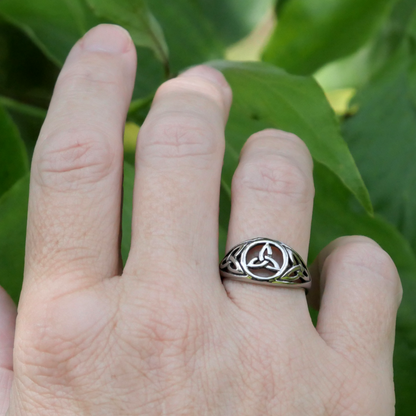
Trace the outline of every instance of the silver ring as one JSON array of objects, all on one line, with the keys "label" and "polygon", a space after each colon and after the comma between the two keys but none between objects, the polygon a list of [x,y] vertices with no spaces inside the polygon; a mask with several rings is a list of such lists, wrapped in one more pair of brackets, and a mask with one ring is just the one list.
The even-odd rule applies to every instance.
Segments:
[{"label": "silver ring", "polygon": [[266,238],[255,238],[246,241],[232,248],[223,259],[220,264],[220,273],[223,278],[265,285],[295,288],[305,288],[307,291],[311,286],[311,279],[310,274],[305,263],[299,254],[289,246],[279,241]]}]

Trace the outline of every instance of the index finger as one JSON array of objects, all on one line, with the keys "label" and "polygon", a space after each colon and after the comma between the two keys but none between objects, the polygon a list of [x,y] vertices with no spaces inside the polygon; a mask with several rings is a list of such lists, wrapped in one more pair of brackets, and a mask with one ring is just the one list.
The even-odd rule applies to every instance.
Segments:
[{"label": "index finger", "polygon": [[90,284],[117,273],[119,268],[119,234],[123,156],[123,128],[133,88],[136,66],[135,48],[127,32],[120,27],[112,25],[101,25],[89,31],[72,49],[58,78],[51,103],[33,156],[28,219],[26,267],[24,290],[35,280],[58,279],[60,285],[64,282],[68,286]]}]

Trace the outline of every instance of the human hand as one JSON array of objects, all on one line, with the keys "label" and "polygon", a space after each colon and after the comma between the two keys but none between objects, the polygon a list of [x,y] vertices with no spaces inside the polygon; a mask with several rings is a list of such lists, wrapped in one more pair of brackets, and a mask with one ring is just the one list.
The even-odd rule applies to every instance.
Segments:
[{"label": "human hand", "polygon": [[[74,46],[61,72],[33,157],[29,210],[25,278],[19,306],[13,357],[14,374],[8,416],[84,415],[295,416],[302,415],[385,416],[394,414],[392,358],[396,312],[401,298],[401,286],[394,263],[377,244],[363,237],[345,237],[325,248],[312,268],[315,281],[308,297],[311,304],[321,306],[316,329],[311,322],[304,289],[274,288],[220,279],[218,268],[218,214],[220,181],[224,143],[224,128],[231,103],[231,91],[222,74],[206,66],[198,66],[161,85],[138,137],[131,252],[123,271],[119,255],[121,188],[123,164],[123,128],[133,88],[136,65],[135,48],[124,30],[110,24],[96,27]],[[313,200],[312,160],[304,143],[292,134],[267,129],[252,136],[245,145],[232,185],[232,207],[227,248],[253,237],[264,236],[286,242],[307,259]],[[6,328],[11,346],[13,306],[4,303],[3,312],[8,316]],[[1,362],[11,380],[10,348]]]}]

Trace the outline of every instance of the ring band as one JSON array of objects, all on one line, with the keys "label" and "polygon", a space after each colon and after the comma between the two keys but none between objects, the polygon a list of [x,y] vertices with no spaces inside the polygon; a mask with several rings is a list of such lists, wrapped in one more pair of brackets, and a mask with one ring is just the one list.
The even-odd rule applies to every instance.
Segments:
[{"label": "ring band", "polygon": [[310,274],[305,263],[299,254],[289,246],[279,241],[266,238],[255,238],[246,241],[232,248],[223,259],[220,264],[220,275],[224,278],[257,284],[295,288],[305,288],[307,291],[311,286],[311,279]]}]

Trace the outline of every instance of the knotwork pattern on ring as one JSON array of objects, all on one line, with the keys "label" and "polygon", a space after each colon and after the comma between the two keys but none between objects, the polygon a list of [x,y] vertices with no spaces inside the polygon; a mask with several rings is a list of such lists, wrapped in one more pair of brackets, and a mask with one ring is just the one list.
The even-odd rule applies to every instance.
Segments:
[{"label": "knotwork pattern on ring", "polygon": [[233,248],[224,258],[220,264],[221,276],[240,280],[245,278],[254,281],[271,284],[301,285],[306,287],[311,280],[309,272],[301,256],[287,245],[281,242],[265,238],[256,238],[245,242]]}]

